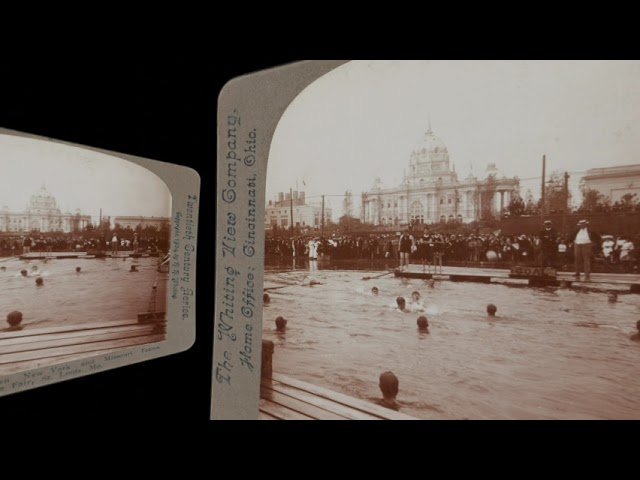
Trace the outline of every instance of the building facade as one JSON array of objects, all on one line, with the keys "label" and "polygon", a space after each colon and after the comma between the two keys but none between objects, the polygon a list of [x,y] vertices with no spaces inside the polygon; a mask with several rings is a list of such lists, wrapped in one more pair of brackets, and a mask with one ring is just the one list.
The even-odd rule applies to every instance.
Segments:
[{"label": "building facade", "polygon": [[404,171],[403,179],[400,185],[386,189],[379,178],[375,179],[372,189],[362,194],[362,222],[375,225],[387,225],[430,224],[444,222],[462,222],[466,223],[478,220],[488,213],[496,215],[503,211],[509,204],[512,192],[518,184],[517,178],[507,178],[499,172],[494,163],[490,163],[481,177],[476,177],[470,172],[463,180],[459,179],[454,167],[452,168],[448,150],[443,141],[436,137],[430,127],[410,154],[408,169]]},{"label": "building facade", "polygon": [[595,190],[606,197],[610,199],[613,204],[627,194],[637,194],[636,200],[640,195],[640,165],[628,165],[624,166],[619,166],[589,169],[582,179],[584,188]]},{"label": "building facade", "polygon": [[166,217],[155,217],[133,216],[116,216],[113,221],[114,225],[119,225],[122,229],[130,228],[134,230],[140,225],[143,229],[150,226],[154,227],[161,231],[164,225],[170,226],[170,218]]},{"label": "building facade", "polygon": [[[294,191],[291,193],[279,193],[276,200],[270,200],[266,206],[265,225],[265,230],[271,230],[275,227],[286,229],[290,228],[291,224],[291,210],[293,207],[293,223],[295,226],[303,229],[308,228],[319,228],[322,224],[322,206],[306,205],[305,192]],[[332,218],[332,213],[331,208],[325,206],[324,211],[325,226]]]},{"label": "building facade", "polygon": [[0,210],[0,232],[13,232],[17,233],[38,232],[62,232],[67,233],[81,230],[91,223],[91,216],[82,214],[78,208],[74,214],[70,212],[63,213],[58,206],[54,197],[44,186],[30,197],[30,201],[23,212],[10,212],[5,205]]}]

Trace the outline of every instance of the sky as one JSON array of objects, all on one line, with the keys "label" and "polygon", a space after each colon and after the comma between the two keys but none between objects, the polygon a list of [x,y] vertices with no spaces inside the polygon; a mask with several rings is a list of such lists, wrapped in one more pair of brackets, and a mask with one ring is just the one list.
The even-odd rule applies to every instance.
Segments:
[{"label": "sky", "polygon": [[70,211],[74,214],[77,207],[85,214],[91,215],[93,223],[98,223],[101,207],[104,215],[114,216],[125,215],[171,217],[171,194],[163,181],[149,170],[125,160],[87,149],[11,135],[0,134],[0,207],[7,206],[11,212],[23,212],[31,198],[43,185],[56,199],[59,207],[63,212]]},{"label": "sky", "polygon": [[[267,201],[290,188],[304,190],[311,203],[318,202],[317,195],[342,195],[348,189],[354,194],[354,205],[359,206],[360,193],[371,188],[376,177],[380,177],[385,188],[397,186],[409,164],[409,155],[431,123],[434,134],[444,142],[460,179],[464,179],[472,168],[474,175],[481,176],[490,162],[508,177],[520,176],[522,195],[529,188],[537,199],[540,193],[542,156],[547,156],[547,175],[557,170],[571,173],[570,187],[576,204],[580,202],[579,181],[587,169],[640,163],[640,61],[353,61],[335,69],[308,86],[288,107],[277,126],[270,150],[267,178]],[[328,197],[335,221],[342,214],[342,198]]]}]

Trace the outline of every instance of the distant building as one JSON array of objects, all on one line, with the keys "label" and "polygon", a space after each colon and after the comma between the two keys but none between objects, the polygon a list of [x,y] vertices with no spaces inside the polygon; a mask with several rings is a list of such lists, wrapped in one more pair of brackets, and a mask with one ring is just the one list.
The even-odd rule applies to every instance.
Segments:
[{"label": "distant building", "polygon": [[617,166],[611,167],[590,169],[582,179],[584,188],[595,190],[610,199],[612,203],[618,201],[626,194],[637,194],[640,198],[640,165],[628,165],[624,166]]},{"label": "distant building", "polygon": [[373,187],[362,195],[362,222],[375,225],[391,225],[424,224],[444,222],[471,222],[480,219],[483,212],[490,212],[495,215],[503,211],[509,204],[512,192],[518,184],[518,180],[514,178],[506,178],[496,167],[495,163],[489,163],[481,178],[475,177],[470,171],[465,179],[459,180],[455,168],[451,166],[448,150],[444,142],[434,135],[430,125],[427,131],[410,154],[409,167],[405,172],[402,184],[389,188],[385,188],[379,178],[375,179]]},{"label": "distant building", "polygon": [[124,229],[129,228],[135,230],[139,224],[142,229],[150,226],[156,227],[159,231],[164,225],[170,226],[170,218],[166,217],[160,217],[128,216],[118,216],[113,219],[114,227],[117,225]]},{"label": "distant building", "polygon": [[[279,193],[277,199],[269,201],[266,207],[265,224],[265,229],[269,230],[276,226],[279,228],[288,229],[291,225],[291,205],[293,205],[293,221],[295,226],[302,228],[309,228],[320,227],[322,224],[322,206],[306,205],[305,192],[292,191],[294,193]],[[324,212],[325,222],[325,226],[332,218],[332,213],[331,208],[325,206]]]},{"label": "distant building", "polygon": [[43,185],[35,194],[31,196],[30,201],[23,212],[10,212],[5,205],[0,210],[0,232],[13,232],[17,233],[38,232],[62,232],[67,233],[81,230],[91,223],[91,216],[82,214],[78,208],[74,214],[69,212],[63,213],[57,205],[56,199]]}]

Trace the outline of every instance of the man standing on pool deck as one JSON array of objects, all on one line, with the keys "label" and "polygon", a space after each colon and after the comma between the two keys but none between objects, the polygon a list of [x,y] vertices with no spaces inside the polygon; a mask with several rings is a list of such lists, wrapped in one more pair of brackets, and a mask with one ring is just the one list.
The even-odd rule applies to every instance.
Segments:
[{"label": "man standing on pool deck", "polygon": [[600,245],[600,238],[596,233],[588,229],[588,222],[585,220],[581,220],[578,224],[578,231],[571,237],[574,241],[575,261],[575,265],[576,271],[575,275],[576,279],[580,279],[580,263],[584,263],[585,280],[590,281],[591,265],[592,245]]},{"label": "man standing on pool deck", "polygon": [[31,252],[31,247],[33,242],[30,236],[28,235],[24,238],[23,243],[23,254],[27,254]]},{"label": "man standing on pool deck", "polygon": [[556,255],[558,250],[557,243],[557,233],[552,227],[552,223],[549,219],[544,222],[544,228],[540,233],[541,260],[543,268],[556,266]]},{"label": "man standing on pool deck", "polygon": [[112,247],[112,253],[113,255],[117,255],[118,251],[118,246],[119,240],[115,231],[114,230],[113,236],[111,241]]},{"label": "man standing on pool deck", "polygon": [[402,271],[404,266],[406,266],[408,272],[409,268],[409,257],[412,251],[412,248],[415,244],[414,238],[410,234],[408,229],[405,229],[404,233],[400,237],[399,242],[400,262],[400,266],[399,270]]}]

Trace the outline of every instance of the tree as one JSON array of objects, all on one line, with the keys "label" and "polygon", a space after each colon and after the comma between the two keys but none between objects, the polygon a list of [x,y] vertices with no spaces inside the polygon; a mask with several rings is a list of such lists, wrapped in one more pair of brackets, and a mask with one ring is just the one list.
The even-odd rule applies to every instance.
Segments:
[{"label": "tree", "polygon": [[623,195],[620,200],[620,204],[624,206],[625,207],[632,207],[638,203],[635,199],[637,195],[636,193],[628,193],[624,195]]},{"label": "tree", "polygon": [[344,216],[351,218],[353,217],[353,202],[352,195],[350,190],[347,190],[344,195],[343,204],[343,212]]},{"label": "tree", "polygon": [[493,210],[492,206],[494,201],[497,184],[496,178],[495,174],[490,174],[487,178],[485,182],[484,188],[481,194],[482,196],[482,205],[481,218],[484,220],[488,220],[493,219]]},{"label": "tree", "polygon": [[455,215],[455,221],[457,221],[459,211],[459,207],[462,200],[462,197],[457,187],[454,190],[454,195]]},{"label": "tree", "polygon": [[582,188],[582,199],[581,208],[586,211],[593,211],[600,205],[603,195],[599,191],[589,188]]},{"label": "tree", "polygon": [[512,191],[511,194],[509,203],[506,208],[510,216],[522,216],[525,212],[525,203],[523,199],[520,194],[520,186],[518,182]]},{"label": "tree", "polygon": [[545,210],[549,213],[563,213],[568,205],[570,205],[571,197],[570,191],[567,191],[568,198],[565,198],[564,179],[564,173],[559,171],[555,171],[550,176],[545,189]]},{"label": "tree", "polygon": [[524,201],[525,203],[525,214],[529,215],[533,215],[537,213],[538,207],[537,203],[535,201],[532,193],[530,189],[528,189],[526,193]]},{"label": "tree", "polygon": [[514,192],[511,197],[510,201],[507,207],[510,216],[514,216],[515,217],[523,215],[525,212],[525,203],[524,201],[518,192]]}]

